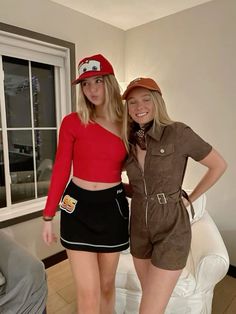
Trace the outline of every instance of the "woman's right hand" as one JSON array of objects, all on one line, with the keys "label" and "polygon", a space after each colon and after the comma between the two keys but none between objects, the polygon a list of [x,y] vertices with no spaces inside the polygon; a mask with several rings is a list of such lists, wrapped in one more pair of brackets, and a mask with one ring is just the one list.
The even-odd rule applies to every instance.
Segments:
[{"label": "woman's right hand", "polygon": [[52,221],[44,221],[43,229],[43,233],[42,234],[44,242],[48,245],[52,244],[53,242],[57,242],[57,238],[53,231],[53,225]]}]

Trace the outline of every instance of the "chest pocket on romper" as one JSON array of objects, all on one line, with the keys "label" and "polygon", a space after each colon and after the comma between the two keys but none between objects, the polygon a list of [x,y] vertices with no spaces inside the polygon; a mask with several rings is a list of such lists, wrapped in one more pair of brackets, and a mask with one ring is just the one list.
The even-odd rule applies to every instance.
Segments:
[{"label": "chest pocket on romper", "polygon": [[171,170],[175,166],[174,163],[174,155],[175,149],[174,144],[170,143],[171,144],[165,144],[161,145],[161,144],[152,148],[151,155],[151,167],[154,167],[150,169],[157,169],[161,172],[163,171],[167,171]]}]

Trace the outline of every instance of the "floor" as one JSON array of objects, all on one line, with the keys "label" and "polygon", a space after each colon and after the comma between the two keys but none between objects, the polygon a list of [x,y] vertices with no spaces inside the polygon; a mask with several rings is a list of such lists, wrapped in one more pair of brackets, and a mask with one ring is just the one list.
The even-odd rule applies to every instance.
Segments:
[{"label": "floor", "polygon": [[[64,260],[64,261],[53,266],[47,269],[48,281],[48,285],[49,293],[47,307],[47,314],[76,314],[75,289],[69,265],[68,260]],[[213,305],[212,314],[236,314],[236,279],[227,275],[221,282],[216,285],[213,301]]]},{"label": "floor", "polygon": [[48,295],[47,310],[47,314],[76,314],[75,290],[72,276],[68,260],[65,260],[47,269],[48,285]]}]

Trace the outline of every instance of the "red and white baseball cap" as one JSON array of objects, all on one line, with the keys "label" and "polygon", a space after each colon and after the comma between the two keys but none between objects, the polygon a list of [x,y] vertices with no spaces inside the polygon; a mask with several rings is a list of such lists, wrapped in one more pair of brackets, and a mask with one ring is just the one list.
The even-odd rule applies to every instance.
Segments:
[{"label": "red and white baseball cap", "polygon": [[72,82],[72,86],[79,83],[83,80],[90,77],[95,76],[100,76],[107,75],[111,74],[114,75],[114,71],[112,66],[108,60],[103,56],[101,54],[97,54],[89,57],[87,57],[81,60],[78,65],[78,70],[79,76]]},{"label": "red and white baseball cap", "polygon": [[125,100],[126,100],[128,95],[133,89],[137,87],[142,87],[150,90],[157,91],[161,96],[162,94],[162,93],[159,87],[155,81],[153,79],[149,78],[145,78],[139,77],[141,78],[137,78],[130,82],[125,91],[123,94],[122,98]]}]

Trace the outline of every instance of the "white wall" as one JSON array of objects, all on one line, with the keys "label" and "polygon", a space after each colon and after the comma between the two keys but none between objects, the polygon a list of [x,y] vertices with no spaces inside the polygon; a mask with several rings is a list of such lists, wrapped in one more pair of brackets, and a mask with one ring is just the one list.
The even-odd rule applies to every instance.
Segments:
[{"label": "white wall", "polygon": [[98,53],[102,53],[110,60],[114,67],[118,79],[123,81],[124,77],[124,42],[125,32],[119,29],[75,11],[47,0],[23,0],[19,1],[15,0],[0,0],[0,22],[9,24],[41,33],[74,43],[76,44],[76,60],[80,60],[83,57]]},{"label": "white wall", "polygon": [[[125,61],[126,81],[142,76],[151,76],[159,83],[170,114],[173,119],[182,121],[188,124],[217,149],[225,158],[228,163],[228,170],[221,179],[207,194],[207,207],[219,228],[229,251],[231,265],[236,265],[236,212],[235,208],[236,200],[235,186],[236,168],[235,164],[236,160],[236,104],[235,100],[236,82],[235,74],[236,70],[236,0],[215,0],[133,29],[126,32],[126,46]],[[184,186],[192,189],[203,172],[204,168],[196,163],[190,162],[187,170],[187,174]]]},{"label": "white wall", "polygon": [[[235,164],[236,156],[235,138],[236,112],[235,99],[236,81],[235,77],[236,69],[236,38],[235,34],[236,24],[236,0],[215,0],[210,2],[125,32],[101,22],[46,0],[0,0],[0,21],[17,26],[76,43],[76,50],[77,60],[86,55],[100,52],[107,56],[114,66],[119,81],[128,81],[138,76],[150,76],[157,80],[161,87],[170,113],[173,119],[182,121],[188,124],[222,153],[228,163],[228,170],[220,181],[207,194],[207,205],[209,210],[220,230],[228,249],[232,265],[236,265],[236,245],[235,241],[236,231],[236,214],[234,209],[236,200],[235,186],[236,168]],[[26,222],[7,229],[7,231],[22,242],[41,258],[48,256],[61,249],[59,244],[50,249],[43,247],[40,241],[41,219],[34,219],[30,224]],[[203,172],[202,168],[191,162],[189,166],[185,182],[185,188],[192,188]],[[29,241],[29,236],[33,239],[34,229],[37,235],[33,241]]]},{"label": "white wall", "polygon": [[58,212],[53,221],[54,232],[57,238],[56,242],[53,242],[49,247],[44,243],[42,239],[42,217],[38,218],[27,221],[2,229],[8,236],[14,239],[26,248],[33,254],[39,258],[42,259],[46,258],[64,250],[60,242],[60,235],[59,229],[60,221]]}]

